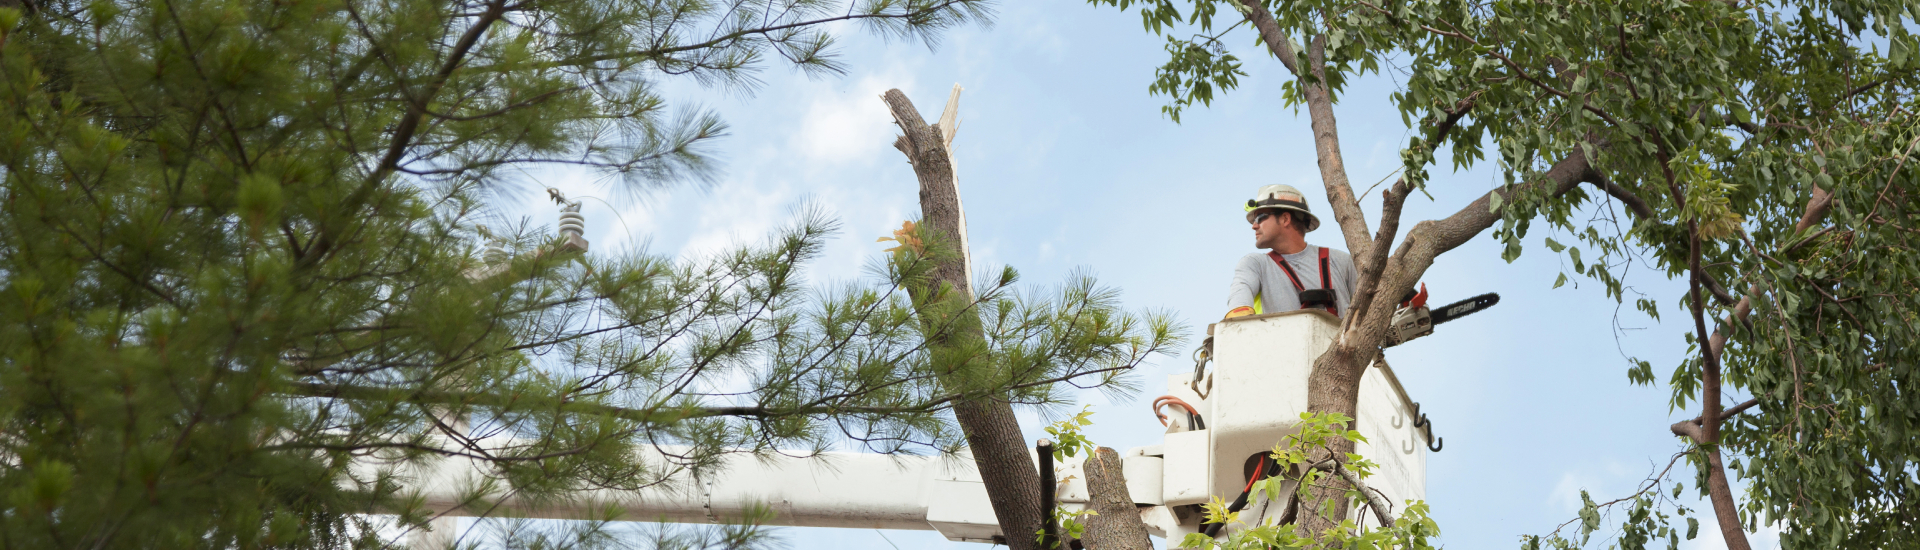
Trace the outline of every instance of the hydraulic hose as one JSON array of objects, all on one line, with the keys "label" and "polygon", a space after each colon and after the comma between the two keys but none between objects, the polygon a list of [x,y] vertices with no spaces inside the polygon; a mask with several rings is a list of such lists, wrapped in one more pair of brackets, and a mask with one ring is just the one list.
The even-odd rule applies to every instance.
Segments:
[{"label": "hydraulic hose", "polygon": [[[1239,495],[1228,507],[1228,512],[1238,512],[1249,503],[1252,487],[1258,480],[1280,474],[1279,464],[1273,461],[1269,455],[1262,453],[1258,468],[1248,481],[1247,485]],[[1212,523],[1203,527],[1201,532],[1209,537],[1215,537],[1220,530],[1224,528],[1225,523]]]},{"label": "hydraulic hose", "polygon": [[1164,395],[1154,400],[1152,406],[1154,412],[1164,427],[1169,423],[1168,416],[1160,411],[1167,405],[1176,405],[1188,410],[1188,430],[1195,430],[1205,429],[1205,423],[1195,407],[1176,396],[1170,395]]}]

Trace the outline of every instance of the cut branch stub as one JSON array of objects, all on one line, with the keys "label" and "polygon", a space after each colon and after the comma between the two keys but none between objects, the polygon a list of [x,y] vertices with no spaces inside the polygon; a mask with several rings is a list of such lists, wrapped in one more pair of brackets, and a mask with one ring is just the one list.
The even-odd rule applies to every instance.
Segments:
[{"label": "cut branch stub", "polygon": [[1121,457],[1111,448],[1101,447],[1089,457],[1083,465],[1089,497],[1089,507],[1097,513],[1089,517],[1083,542],[1087,548],[1095,550],[1144,550],[1152,547],[1146,528],[1126,485]]}]

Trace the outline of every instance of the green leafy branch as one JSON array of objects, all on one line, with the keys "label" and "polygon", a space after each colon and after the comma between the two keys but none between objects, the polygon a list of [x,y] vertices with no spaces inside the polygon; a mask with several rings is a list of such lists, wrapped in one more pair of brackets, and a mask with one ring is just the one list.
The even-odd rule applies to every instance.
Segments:
[{"label": "green leafy branch", "polygon": [[1098,447],[1081,432],[1081,428],[1091,425],[1090,417],[1093,413],[1089,405],[1084,407],[1081,412],[1070,418],[1054,422],[1043,429],[1052,437],[1055,444],[1053,448],[1054,460],[1058,462],[1070,457],[1076,457],[1082,450],[1091,457]]},{"label": "green leafy branch", "polygon": [[1335,501],[1327,498],[1324,509],[1313,511],[1296,509],[1317,489],[1338,489],[1347,501],[1372,502],[1356,482],[1371,476],[1378,466],[1357,453],[1334,453],[1336,445],[1367,441],[1358,431],[1347,429],[1353,419],[1340,414],[1302,412],[1296,433],[1286,436],[1270,450],[1269,459],[1280,466],[1282,474],[1253,482],[1250,494],[1264,495],[1269,502],[1277,502],[1292,486],[1287,506],[1293,510],[1249,524],[1218,495],[1202,506],[1206,524],[1237,524],[1241,527],[1230,532],[1224,541],[1200,533],[1190,534],[1180,541],[1181,548],[1244,550],[1275,548],[1343,548],[1422,549],[1433,548],[1428,539],[1439,534],[1437,523],[1428,516],[1428,506],[1422,501],[1409,501],[1403,512],[1388,525],[1371,527],[1340,517],[1335,528],[1319,535],[1301,532],[1299,522],[1280,521],[1298,512],[1317,513],[1331,520]]}]

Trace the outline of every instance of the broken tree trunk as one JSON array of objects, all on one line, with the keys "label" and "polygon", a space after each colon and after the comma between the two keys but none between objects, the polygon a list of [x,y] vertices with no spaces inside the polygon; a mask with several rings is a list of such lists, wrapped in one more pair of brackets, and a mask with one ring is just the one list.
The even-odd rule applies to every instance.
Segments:
[{"label": "broken tree trunk", "polygon": [[[1009,401],[988,397],[957,402],[952,409],[966,436],[1009,550],[1028,550],[1036,547],[1035,537],[1049,511],[1042,510],[1040,479]],[[933,269],[932,288],[909,288],[910,293],[935,293],[942,285],[951,285],[949,300],[973,301],[964,223],[950,149],[957,122],[957,102],[960,89],[956,84],[940,124],[928,125],[905,94],[896,89],[887,91],[882,97],[904,134],[894,145],[908,156],[919,182],[923,219],[919,227],[951,238],[960,251],[956,260],[942,262]],[[935,347],[963,345],[964,339],[982,338],[977,313],[970,309],[961,312],[944,342],[934,342]]]},{"label": "broken tree trunk", "polygon": [[1121,457],[1111,448],[1101,447],[1087,459],[1083,466],[1090,501],[1088,506],[1097,513],[1087,518],[1085,536],[1081,540],[1086,547],[1093,550],[1144,550],[1153,548],[1146,528],[1126,485]]}]

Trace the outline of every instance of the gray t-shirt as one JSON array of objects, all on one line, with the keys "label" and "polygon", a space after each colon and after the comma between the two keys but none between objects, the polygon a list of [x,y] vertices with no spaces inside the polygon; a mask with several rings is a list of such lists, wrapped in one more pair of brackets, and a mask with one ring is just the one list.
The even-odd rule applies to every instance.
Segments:
[{"label": "gray t-shirt", "polygon": [[[1256,295],[1262,303],[1260,313],[1273,313],[1300,309],[1298,298],[1299,290],[1266,252],[1253,252],[1241,258],[1236,267],[1229,290],[1228,309],[1254,305]],[[1357,271],[1348,252],[1329,248],[1329,273],[1333,281],[1337,310],[1343,316],[1348,311],[1357,281]],[[1299,253],[1282,255],[1307,289],[1322,288],[1319,261],[1319,247],[1309,245]]]}]

